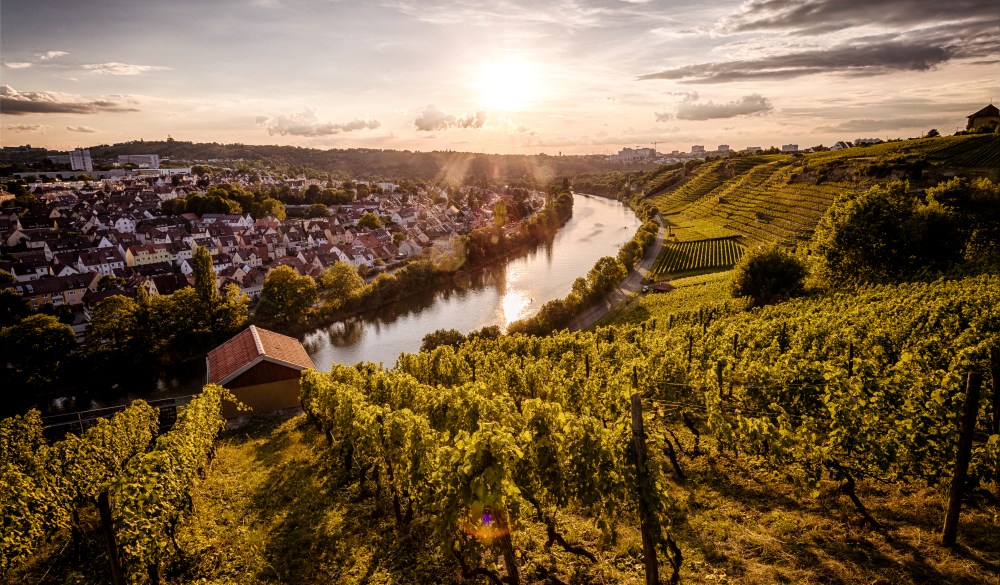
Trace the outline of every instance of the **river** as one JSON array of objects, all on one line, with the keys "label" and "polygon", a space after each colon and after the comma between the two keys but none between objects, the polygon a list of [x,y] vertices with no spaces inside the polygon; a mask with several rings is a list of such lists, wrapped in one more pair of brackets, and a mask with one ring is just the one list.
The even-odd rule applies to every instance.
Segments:
[{"label": "river", "polygon": [[440,329],[455,329],[464,334],[488,326],[497,325],[504,329],[513,321],[536,314],[544,303],[568,295],[575,279],[586,275],[600,257],[617,254],[618,248],[629,240],[642,223],[633,212],[620,202],[599,197],[577,194],[574,199],[573,216],[559,231],[551,243],[497,267],[485,269],[470,279],[466,286],[416,296],[370,317],[343,322],[319,329],[305,336],[304,345],[319,370],[328,370],[332,363],[352,364],[362,361],[380,362],[391,367],[400,354],[418,351],[425,334]]},{"label": "river", "polygon": [[[303,342],[318,371],[328,371],[333,363],[352,364],[362,361],[379,362],[391,368],[400,354],[419,351],[424,335],[439,329],[455,329],[464,334],[488,326],[497,325],[504,329],[513,321],[536,314],[544,303],[568,295],[575,279],[586,275],[600,257],[617,254],[617,250],[632,237],[642,222],[626,205],[614,200],[575,193],[573,215],[549,244],[539,247],[524,256],[478,271],[459,286],[420,293],[369,315],[319,328],[305,335]],[[195,364],[183,372],[158,380],[153,388],[115,388],[84,396],[55,398],[36,405],[46,414],[96,408],[140,398],[148,400],[184,396],[196,393],[205,382],[204,364]],[[5,406],[21,411],[28,406],[14,403]]]}]

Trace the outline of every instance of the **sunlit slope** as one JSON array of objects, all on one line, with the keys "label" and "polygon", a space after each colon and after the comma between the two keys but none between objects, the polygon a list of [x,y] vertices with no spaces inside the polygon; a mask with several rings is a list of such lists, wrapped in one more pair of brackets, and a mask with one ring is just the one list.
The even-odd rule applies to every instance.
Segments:
[{"label": "sunlit slope", "polygon": [[746,244],[774,242],[788,244],[809,239],[820,218],[837,196],[861,192],[878,182],[896,179],[908,180],[915,186],[929,185],[954,174],[995,176],[1000,165],[1000,138],[990,135],[917,139],[842,150],[803,154],[740,157],[710,161],[686,173],[682,180],[666,173],[651,173],[643,189],[671,225],[678,226],[678,238],[689,241],[697,238],[685,237],[685,232],[710,233],[715,237],[736,233],[744,236]]}]

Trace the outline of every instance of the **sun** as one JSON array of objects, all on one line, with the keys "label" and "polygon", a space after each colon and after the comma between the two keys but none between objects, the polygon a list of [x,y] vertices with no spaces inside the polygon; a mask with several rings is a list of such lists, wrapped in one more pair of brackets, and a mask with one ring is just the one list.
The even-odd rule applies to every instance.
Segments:
[{"label": "sun", "polygon": [[478,76],[475,86],[478,91],[481,103],[490,110],[512,112],[524,109],[539,98],[539,75],[537,67],[529,62],[512,58],[506,58],[485,63],[478,69]]}]

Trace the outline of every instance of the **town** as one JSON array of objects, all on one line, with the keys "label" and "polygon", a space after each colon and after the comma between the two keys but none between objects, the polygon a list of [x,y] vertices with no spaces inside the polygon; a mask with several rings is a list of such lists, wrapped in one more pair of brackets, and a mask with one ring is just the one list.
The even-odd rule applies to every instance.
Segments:
[{"label": "town", "polygon": [[508,234],[545,205],[543,193],[524,187],[447,187],[421,183],[323,180],[200,165],[179,169],[160,169],[157,155],[123,157],[130,166],[141,160],[143,168],[108,172],[94,171],[89,151],[79,149],[52,162],[72,165],[69,171],[22,174],[0,194],[0,269],[11,275],[1,287],[15,290],[33,311],[53,312],[71,324],[79,340],[84,336],[92,308],[109,296],[123,294],[135,297],[140,287],[153,296],[170,294],[194,283],[191,260],[199,246],[210,252],[219,290],[234,284],[253,301],[259,300],[266,275],[279,266],[289,266],[301,275],[315,277],[340,261],[369,278],[430,255],[432,248],[482,227],[500,227]]}]

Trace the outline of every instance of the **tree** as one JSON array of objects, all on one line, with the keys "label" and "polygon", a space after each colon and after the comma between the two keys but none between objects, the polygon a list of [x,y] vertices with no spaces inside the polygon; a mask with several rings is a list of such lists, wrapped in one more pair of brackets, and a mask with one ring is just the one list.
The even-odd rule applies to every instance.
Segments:
[{"label": "tree", "polygon": [[493,223],[495,227],[500,228],[507,224],[507,208],[503,201],[498,201],[495,205],[493,210],[494,214]]},{"label": "tree", "polygon": [[312,218],[327,217],[329,214],[328,207],[321,203],[314,203],[309,206],[305,213],[305,218]]},{"label": "tree", "polygon": [[623,264],[616,258],[606,256],[598,260],[593,268],[589,271],[587,276],[588,286],[588,296],[583,299],[586,301],[592,301],[597,299],[610,292],[620,282],[627,276],[627,270]]},{"label": "tree", "polygon": [[339,308],[351,297],[364,287],[364,281],[353,266],[342,262],[338,261],[322,272],[318,278],[318,286],[324,293],[325,304],[332,308]]},{"label": "tree", "polygon": [[97,286],[98,292],[101,292],[112,289],[121,289],[127,284],[124,278],[111,274],[101,275],[98,281]]},{"label": "tree", "polygon": [[122,295],[114,295],[99,302],[92,313],[87,329],[85,349],[88,359],[108,360],[125,358],[129,361],[137,361],[135,353],[146,349],[136,343],[140,337],[137,333],[140,309],[138,302]]},{"label": "tree", "polygon": [[761,306],[778,302],[800,294],[804,288],[804,280],[807,272],[804,264],[793,255],[776,246],[770,247],[758,247],[745,254],[735,268],[731,289],[733,296],[740,297],[749,297],[751,306]]},{"label": "tree", "polygon": [[254,315],[263,322],[280,326],[291,326],[304,322],[312,311],[312,306],[317,298],[316,282],[310,276],[301,276],[289,266],[279,266],[271,271],[264,280],[260,301]]},{"label": "tree", "polygon": [[379,218],[373,212],[366,212],[358,221],[357,226],[360,228],[366,228],[372,230],[377,229],[382,227],[382,224]]},{"label": "tree", "polygon": [[933,129],[929,130],[925,136],[925,137],[929,138],[934,137],[939,137],[940,135],[939,131],[936,129]]},{"label": "tree", "polygon": [[[70,327],[51,315],[36,314],[28,317],[16,324],[0,329],[0,358],[9,365],[0,375],[11,376],[14,383],[20,383],[36,388],[44,386],[59,379],[67,362],[76,346],[75,335]],[[7,388],[12,391],[15,386],[8,383]]]},{"label": "tree", "polygon": [[269,216],[276,218],[274,219],[282,220],[286,219],[287,215],[285,206],[279,200],[268,197],[259,202],[255,203],[251,208],[251,215],[256,219],[258,219]]},{"label": "tree", "polygon": [[[927,268],[945,268],[961,259],[966,237],[961,228],[961,216],[950,210],[948,204],[934,201],[935,195],[931,193],[932,205],[923,204],[905,182],[896,181],[883,185],[877,185],[857,197],[837,199],[820,220],[810,246],[815,253],[817,276],[829,282],[856,281],[882,281]],[[940,196],[947,200],[949,191],[941,190]]]},{"label": "tree", "polygon": [[449,345],[456,348],[465,341],[465,336],[455,329],[439,329],[425,335],[422,340],[421,351],[430,351],[442,345]]},{"label": "tree", "polygon": [[0,289],[0,327],[11,325],[16,323],[29,313],[29,308],[23,296],[13,288]]},{"label": "tree", "polygon": [[194,279],[194,287],[197,295],[205,305],[205,313],[207,314],[215,303],[218,297],[218,287],[215,273],[213,269],[213,264],[211,255],[207,248],[199,246],[196,250],[191,263]]}]

